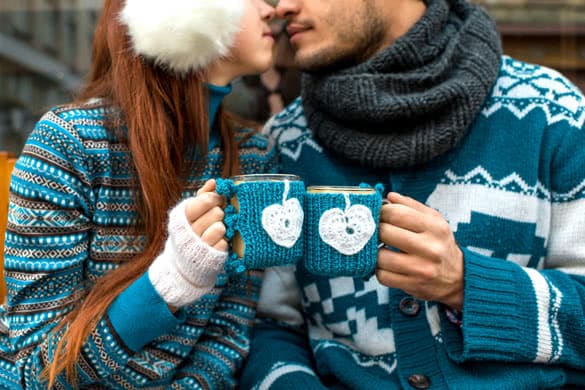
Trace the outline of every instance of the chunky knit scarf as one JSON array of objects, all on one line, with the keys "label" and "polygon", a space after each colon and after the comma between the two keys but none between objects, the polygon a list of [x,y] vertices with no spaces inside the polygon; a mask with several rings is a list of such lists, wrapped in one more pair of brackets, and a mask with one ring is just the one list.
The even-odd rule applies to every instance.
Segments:
[{"label": "chunky knit scarf", "polygon": [[501,53],[500,39],[492,20],[482,9],[463,0],[427,0],[427,11],[409,32],[369,60],[356,66],[327,74],[306,74],[303,79],[303,103],[309,126],[327,149],[367,167],[380,168],[402,168],[424,163],[452,149],[465,135],[481,107],[498,75]]}]

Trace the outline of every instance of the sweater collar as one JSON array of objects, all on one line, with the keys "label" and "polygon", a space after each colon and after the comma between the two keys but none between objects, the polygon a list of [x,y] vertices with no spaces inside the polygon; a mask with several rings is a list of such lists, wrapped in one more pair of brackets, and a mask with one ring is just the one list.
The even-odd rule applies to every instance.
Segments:
[{"label": "sweater collar", "polygon": [[231,84],[226,86],[219,86],[211,84],[207,85],[209,92],[209,118],[211,132],[210,133],[209,151],[210,150],[220,145],[220,135],[219,130],[216,125],[216,120],[217,114],[223,100],[232,90]]}]

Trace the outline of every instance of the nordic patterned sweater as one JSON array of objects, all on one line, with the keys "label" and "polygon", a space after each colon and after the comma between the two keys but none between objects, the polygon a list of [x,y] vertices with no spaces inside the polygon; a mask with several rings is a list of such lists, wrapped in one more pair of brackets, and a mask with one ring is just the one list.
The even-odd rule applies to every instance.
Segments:
[{"label": "nordic patterned sweater", "polygon": [[421,168],[372,172],[348,163],[324,150],[307,127],[300,99],[270,121],[266,129],[277,139],[283,171],[300,174],[308,185],[356,185],[362,182],[383,183],[386,188],[412,197],[439,211],[447,219],[464,254],[465,286],[461,325],[436,302],[419,301],[400,290],[383,287],[374,276],[367,280],[344,277],[329,278],[312,275],[301,266],[275,269],[267,270],[258,310],[262,322],[255,327],[251,350],[242,378],[242,388],[270,389],[410,389],[528,389],[558,388],[568,384],[585,386],[585,98],[570,82],[555,71],[504,57],[497,82],[466,138],[455,149]]},{"label": "nordic patterned sweater", "polygon": [[[16,165],[11,182],[11,198],[6,238],[5,262],[8,302],[1,318],[4,326],[0,330],[0,389],[39,389],[47,387],[38,378],[41,371],[52,360],[57,338],[46,336],[79,299],[84,287],[129,259],[143,248],[144,239],[131,231],[137,219],[129,173],[130,156],[128,149],[104,128],[104,118],[110,108],[95,104],[55,108],[42,117],[34,129]],[[235,379],[249,348],[249,332],[255,315],[261,277],[261,273],[251,273],[250,277],[229,278],[221,273],[212,292],[173,315],[157,293],[146,273],[114,301],[84,344],[77,368],[80,386],[84,388],[120,389],[125,388],[223,389],[235,387]],[[264,135],[254,135],[242,145],[240,155],[242,172],[273,172],[276,168],[275,148]],[[217,133],[213,131],[207,166],[200,177],[191,177],[183,195],[191,197],[207,178],[220,177],[222,157],[218,145]],[[55,388],[72,388],[61,377]],[[212,91],[211,112],[216,109]]]}]

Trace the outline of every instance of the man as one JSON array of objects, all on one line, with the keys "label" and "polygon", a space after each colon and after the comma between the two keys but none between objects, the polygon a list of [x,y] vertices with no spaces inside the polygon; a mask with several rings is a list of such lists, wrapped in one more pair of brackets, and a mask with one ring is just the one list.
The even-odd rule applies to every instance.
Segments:
[{"label": "man", "polygon": [[494,24],[482,9],[462,0],[280,0],[276,14],[286,19],[297,63],[304,73],[302,96],[266,125],[280,146],[283,172],[300,174],[308,185],[356,185],[363,182],[384,184],[389,194],[380,216],[379,237],[387,246],[379,251],[376,273],[369,280],[312,276],[302,265],[268,270],[259,307],[260,318],[242,380],[242,388],[275,389],[535,389],[585,385],[585,98],[569,81],[555,71],[504,57]]}]

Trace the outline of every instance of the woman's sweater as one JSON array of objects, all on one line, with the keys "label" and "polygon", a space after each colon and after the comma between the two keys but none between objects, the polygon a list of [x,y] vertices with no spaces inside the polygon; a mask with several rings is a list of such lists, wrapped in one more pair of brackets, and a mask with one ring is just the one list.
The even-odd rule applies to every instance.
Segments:
[{"label": "woman's sweater", "polygon": [[[126,146],[104,127],[106,116],[113,109],[96,100],[88,104],[55,108],[46,113],[36,125],[15,167],[11,184],[11,199],[5,245],[5,275],[8,293],[7,302],[0,316],[0,387],[8,389],[35,389],[44,387],[38,375],[55,358],[54,351],[60,335],[46,337],[81,298],[85,289],[144,249],[144,237],[133,232],[137,217],[130,168],[131,156]],[[77,367],[80,386],[99,388],[230,388],[235,386],[235,375],[248,351],[248,337],[254,315],[262,275],[254,272],[247,276],[230,278],[221,273],[211,292],[173,315],[156,291],[146,274],[137,280],[114,301],[84,344]],[[272,144],[262,135],[253,135],[240,146],[241,172],[246,173],[273,172],[276,168],[276,155]],[[191,197],[206,179],[220,177],[222,158],[217,131],[211,133],[208,161],[201,175],[190,177],[182,197]],[[213,118],[221,100],[230,89],[211,87],[210,111]],[[60,376],[56,388],[71,388]],[[250,131],[241,130],[238,139]]]}]

